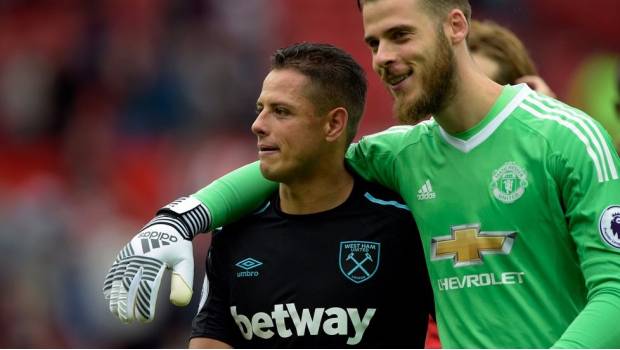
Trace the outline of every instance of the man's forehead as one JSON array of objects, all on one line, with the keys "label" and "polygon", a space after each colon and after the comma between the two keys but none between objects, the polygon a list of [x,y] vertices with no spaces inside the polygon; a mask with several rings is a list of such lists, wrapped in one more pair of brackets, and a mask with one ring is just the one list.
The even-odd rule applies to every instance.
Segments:
[{"label": "man's forehead", "polygon": [[420,25],[425,19],[425,13],[421,11],[417,0],[372,0],[364,5],[362,12],[365,35],[370,36],[379,35],[394,28],[401,27],[409,27],[414,28]]},{"label": "man's forehead", "polygon": [[292,69],[274,69],[264,79],[261,93],[259,97],[259,101],[268,100],[272,103],[277,100],[283,101],[288,101],[297,100],[301,98],[305,98],[307,94],[307,89],[310,79],[299,71]]},{"label": "man's forehead", "polygon": [[301,88],[306,86],[311,80],[305,75],[297,70],[290,68],[286,68],[284,69],[275,69],[269,72],[265,78],[263,84],[263,88],[268,87],[288,88],[293,89]]}]

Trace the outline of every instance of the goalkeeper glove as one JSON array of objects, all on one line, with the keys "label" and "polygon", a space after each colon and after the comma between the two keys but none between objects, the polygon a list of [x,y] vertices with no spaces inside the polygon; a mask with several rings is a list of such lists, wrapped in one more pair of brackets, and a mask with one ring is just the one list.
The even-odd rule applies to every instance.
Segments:
[{"label": "goalkeeper glove", "polygon": [[118,254],[104,281],[103,292],[105,297],[109,302],[109,310],[120,320],[127,323],[137,320],[141,322],[149,322],[154,319],[157,297],[162,277],[165,269],[172,269],[170,300],[176,306],[186,306],[191,301],[194,269],[192,239],[196,234],[207,231],[209,220],[208,210],[201,202],[192,197],[182,197],[158,211],[157,216],[146,225]]}]

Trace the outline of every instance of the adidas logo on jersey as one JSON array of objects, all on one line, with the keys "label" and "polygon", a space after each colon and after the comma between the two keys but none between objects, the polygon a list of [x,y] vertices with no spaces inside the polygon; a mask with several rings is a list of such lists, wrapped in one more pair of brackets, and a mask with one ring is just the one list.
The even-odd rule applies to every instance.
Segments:
[{"label": "adidas logo on jersey", "polygon": [[418,200],[427,200],[436,198],[436,193],[433,191],[432,186],[429,179],[427,179],[423,185],[418,191],[417,196]]}]

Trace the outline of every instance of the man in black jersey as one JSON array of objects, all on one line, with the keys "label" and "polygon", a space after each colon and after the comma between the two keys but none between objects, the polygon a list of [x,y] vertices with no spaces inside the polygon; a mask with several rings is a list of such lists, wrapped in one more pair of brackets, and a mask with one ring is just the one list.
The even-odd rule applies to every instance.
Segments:
[{"label": "man in black jersey", "polygon": [[280,183],[278,191],[258,210],[214,235],[207,268],[208,281],[205,285],[199,313],[194,320],[190,347],[313,348],[369,347],[378,348],[399,347],[420,348],[424,346],[428,316],[433,306],[429,282],[416,226],[408,209],[398,196],[377,185],[362,180],[345,167],[344,152],[354,137],[364,108],[366,84],[363,70],[348,54],[330,45],[316,44],[299,44],[276,51],[272,58],[272,69],[265,79],[257,104],[257,117],[251,129],[257,135],[261,171],[266,178]]}]

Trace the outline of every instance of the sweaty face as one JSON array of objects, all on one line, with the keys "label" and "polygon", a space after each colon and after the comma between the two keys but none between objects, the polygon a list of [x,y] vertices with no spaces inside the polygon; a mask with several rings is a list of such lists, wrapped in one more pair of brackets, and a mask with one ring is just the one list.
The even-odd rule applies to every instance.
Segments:
[{"label": "sweaty face", "polygon": [[261,171],[266,178],[275,181],[286,183],[299,180],[312,175],[320,161],[321,156],[325,149],[325,141],[323,135],[323,127],[324,119],[317,115],[310,98],[309,87],[310,79],[297,71],[292,69],[278,69],[270,72],[264,80],[262,90],[257,102],[257,111],[258,115],[252,126],[252,132],[258,137],[258,155]]},{"label": "sweaty face", "polygon": [[452,48],[443,31],[443,27],[415,0],[382,0],[366,2],[363,8],[363,17],[366,43],[371,49],[373,61],[373,69],[377,72],[394,99],[394,111],[400,122],[407,123],[415,123],[441,111],[453,96],[455,91],[455,61]]}]

